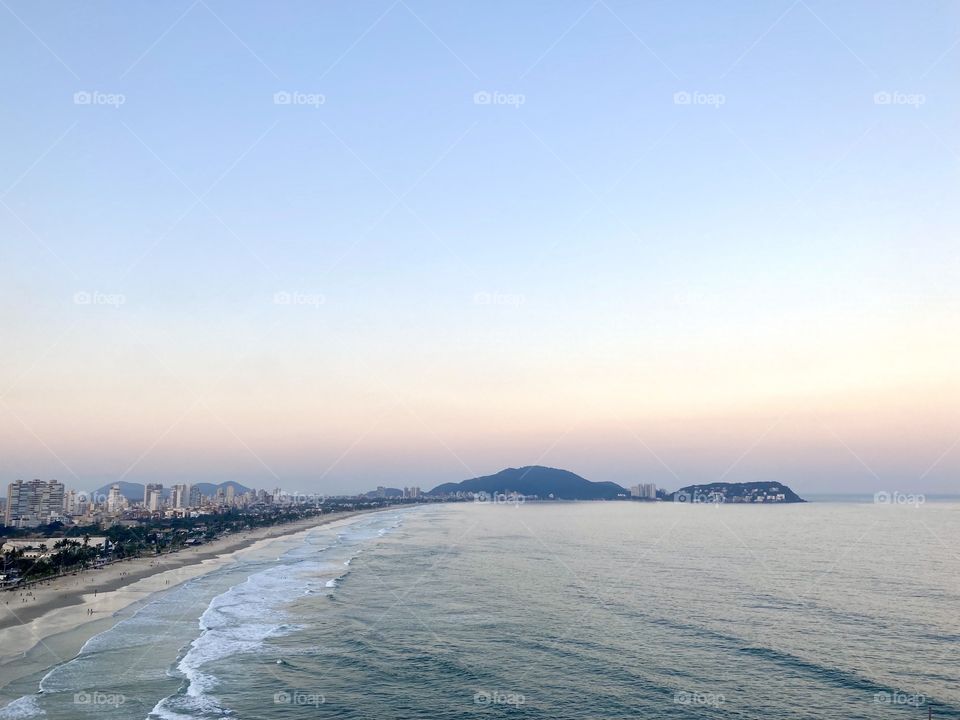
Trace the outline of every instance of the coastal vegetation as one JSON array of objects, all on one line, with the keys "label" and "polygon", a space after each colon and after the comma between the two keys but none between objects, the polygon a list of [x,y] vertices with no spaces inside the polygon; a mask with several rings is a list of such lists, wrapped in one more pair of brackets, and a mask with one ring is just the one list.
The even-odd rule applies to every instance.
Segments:
[{"label": "coastal vegetation", "polygon": [[[158,516],[112,524],[102,528],[99,524],[66,526],[59,522],[28,529],[0,526],[0,538],[5,542],[2,556],[2,586],[8,588],[17,587],[30,582],[91,568],[133,557],[160,555],[202,545],[217,538],[260,528],[291,523],[336,512],[370,509],[396,504],[396,500],[386,499],[345,500],[328,499],[313,505],[261,506],[244,509],[233,508],[190,517],[167,518]],[[105,539],[97,544],[90,543],[92,536]]]}]

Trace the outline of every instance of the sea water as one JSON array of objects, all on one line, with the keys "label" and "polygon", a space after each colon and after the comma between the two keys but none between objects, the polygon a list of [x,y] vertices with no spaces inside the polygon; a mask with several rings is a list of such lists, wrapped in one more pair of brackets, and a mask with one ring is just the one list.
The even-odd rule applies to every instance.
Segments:
[{"label": "sea water", "polygon": [[33,681],[37,689],[0,710],[0,717],[107,718],[353,718],[358,719],[500,717],[557,718],[889,718],[960,717],[960,504],[930,503],[917,507],[830,502],[765,507],[603,502],[433,505],[358,516],[337,527],[321,527],[296,540],[279,540],[268,549],[148,599],[132,616],[90,640],[79,654]]}]

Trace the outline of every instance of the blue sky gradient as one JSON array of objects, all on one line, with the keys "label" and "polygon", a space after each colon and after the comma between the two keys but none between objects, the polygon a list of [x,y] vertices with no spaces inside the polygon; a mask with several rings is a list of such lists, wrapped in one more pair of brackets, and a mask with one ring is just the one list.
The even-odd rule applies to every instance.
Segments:
[{"label": "blue sky gradient", "polygon": [[[652,480],[669,487],[711,480],[780,479],[812,491],[957,490],[958,389],[958,92],[960,10],[956,3],[786,2],[500,2],[31,2],[4,0],[1,10],[0,314],[5,360],[0,379],[0,477],[58,477],[74,487],[129,481],[220,481],[337,492],[383,484],[423,486],[534,462],[564,466],[595,480]],[[308,104],[276,104],[277,92],[304,98]]]}]

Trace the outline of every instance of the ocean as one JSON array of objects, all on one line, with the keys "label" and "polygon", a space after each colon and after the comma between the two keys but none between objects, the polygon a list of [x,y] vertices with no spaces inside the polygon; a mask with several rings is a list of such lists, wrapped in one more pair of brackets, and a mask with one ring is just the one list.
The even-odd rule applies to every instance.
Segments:
[{"label": "ocean", "polygon": [[358,516],[294,539],[279,538],[261,550],[129,608],[115,626],[91,638],[75,658],[15,684],[20,697],[0,710],[0,718],[213,719],[335,718],[381,720],[393,718],[742,718],[773,719],[960,718],[960,504],[948,502],[906,506],[843,502],[771,506],[722,506],[657,503],[598,502],[428,505]]}]

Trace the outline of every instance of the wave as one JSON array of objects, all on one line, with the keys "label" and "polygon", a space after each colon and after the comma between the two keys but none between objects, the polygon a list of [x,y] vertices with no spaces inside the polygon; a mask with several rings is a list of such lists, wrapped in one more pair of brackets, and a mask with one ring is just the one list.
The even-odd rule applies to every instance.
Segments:
[{"label": "wave", "polygon": [[[804,659],[793,654],[765,647],[748,646],[739,648],[740,653],[811,675],[841,688],[864,692],[871,695],[891,690],[889,685],[870,680],[854,672]],[[958,708],[928,696],[927,700],[941,711],[955,713],[960,712]]]},{"label": "wave", "polygon": [[[323,542],[330,534],[321,527],[306,537],[304,544],[288,551],[270,568],[256,573],[214,598],[199,619],[200,634],[191,644],[175,668],[186,682],[180,693],[161,699],[153,709],[149,717],[172,720],[220,717],[230,712],[213,693],[220,682],[210,665],[238,655],[254,655],[266,650],[268,640],[286,635],[297,628],[284,608],[291,598],[312,593],[311,583],[319,577],[327,577],[323,587],[333,590],[350,572],[350,561],[362,551],[361,544],[381,536],[383,518],[365,519],[337,530],[335,543]],[[338,564],[327,555],[342,553],[345,549],[352,554]]]},{"label": "wave", "polygon": [[[24,695],[0,708],[0,720],[41,718],[109,670],[125,662],[124,681],[152,683],[157,670],[142,662],[144,648],[152,646],[159,637],[170,640],[164,656],[172,656],[180,648],[178,659],[159,672],[179,683],[179,691],[158,700],[149,717],[167,720],[218,718],[231,713],[215,695],[219,681],[216,668],[233,656],[263,652],[271,638],[283,636],[298,628],[284,612],[286,604],[316,593],[332,599],[334,590],[351,571],[351,561],[367,546],[401,524],[399,515],[376,514],[358,516],[351,523],[333,528],[319,526],[291,546],[288,539],[277,539],[283,549],[277,559],[243,559],[156,595],[131,608],[131,613],[107,630],[88,639],[73,658],[50,669],[38,683],[43,694]],[[197,621],[198,636],[183,627],[183,610],[198,602],[207,605]],[[237,583],[210,599],[214,587],[223,588],[226,582]]]},{"label": "wave", "polygon": [[25,720],[29,718],[37,718],[46,716],[45,711],[40,707],[38,696],[34,695],[20,697],[0,709],[0,719],[5,720]]}]

